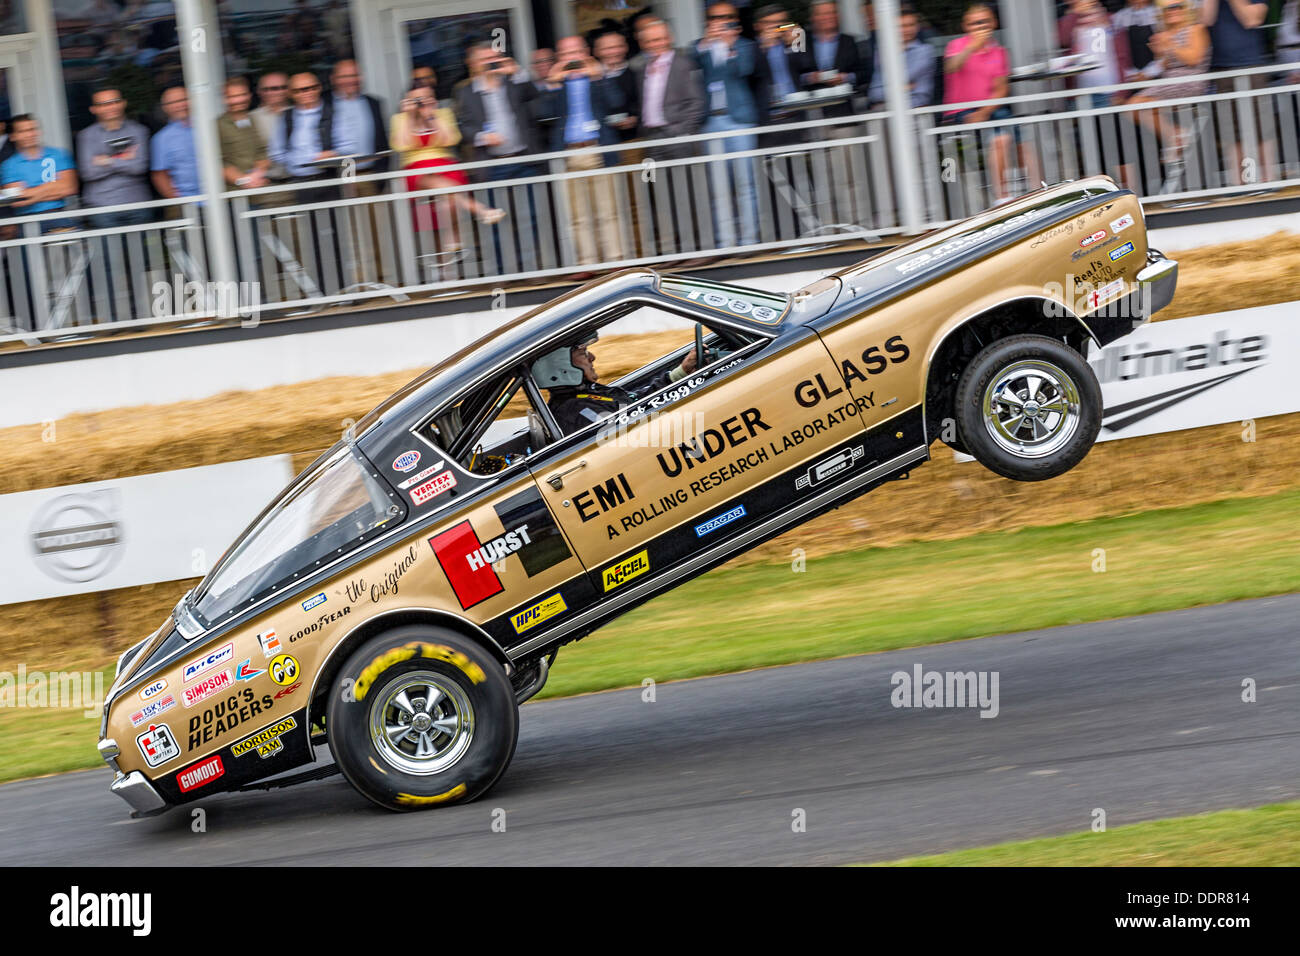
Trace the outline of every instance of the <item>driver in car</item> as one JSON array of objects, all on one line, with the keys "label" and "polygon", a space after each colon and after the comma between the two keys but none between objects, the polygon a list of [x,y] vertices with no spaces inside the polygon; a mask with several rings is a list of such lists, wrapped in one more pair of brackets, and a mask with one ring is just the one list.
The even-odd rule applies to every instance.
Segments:
[{"label": "driver in car", "polygon": [[[613,414],[637,397],[625,389],[600,383],[594,366],[595,356],[586,347],[599,339],[594,330],[573,346],[563,346],[544,355],[533,364],[533,375],[539,387],[550,389],[548,405],[560,427],[566,435],[584,426]],[[692,349],[677,367],[662,375],[651,387],[651,391],[679,381],[696,369],[696,355]]]}]

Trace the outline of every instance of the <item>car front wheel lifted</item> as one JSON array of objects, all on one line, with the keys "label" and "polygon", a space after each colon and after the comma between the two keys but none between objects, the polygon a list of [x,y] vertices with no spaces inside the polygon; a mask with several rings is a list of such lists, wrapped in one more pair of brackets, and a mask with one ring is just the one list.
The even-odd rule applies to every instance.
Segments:
[{"label": "car front wheel lifted", "polygon": [[1078,352],[1061,342],[1045,336],[1025,334],[1001,339],[980,351],[961,375],[957,389],[957,422],[962,442],[979,462],[1003,477],[1024,481],[1051,479],[1069,470],[1086,456],[1100,431],[1103,408],[1101,390],[1092,369]]},{"label": "car front wheel lifted", "polygon": [[326,713],[329,744],[339,768],[358,791],[383,807],[403,811],[471,801],[487,791],[505,771],[515,751],[518,729],[518,709],[511,683],[499,662],[479,644],[449,629],[406,625],[377,635],[352,654],[335,679]]}]

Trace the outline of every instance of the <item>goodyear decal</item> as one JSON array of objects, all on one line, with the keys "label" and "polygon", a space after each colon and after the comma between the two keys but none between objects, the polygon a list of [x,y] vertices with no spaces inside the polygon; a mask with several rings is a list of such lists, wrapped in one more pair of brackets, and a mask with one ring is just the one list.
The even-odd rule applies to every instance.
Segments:
[{"label": "goodyear decal", "polygon": [[412,642],[382,653],[363,669],[357,678],[352,689],[354,700],[362,701],[377,678],[396,664],[418,657],[444,661],[458,668],[475,684],[483,683],[487,678],[482,669],[465,655],[444,645],[437,645],[420,642]]},{"label": "goodyear decal", "polygon": [[643,550],[604,570],[602,577],[604,591],[607,592],[648,571],[650,566],[648,555],[648,550]]},{"label": "goodyear decal", "polygon": [[279,738],[284,734],[296,728],[296,721],[290,716],[269,727],[265,728],[234,744],[231,749],[233,757],[240,757],[255,750],[262,759],[278,753],[284,748]]},{"label": "goodyear decal", "polygon": [[467,790],[466,784],[462,783],[440,795],[422,796],[400,793],[396,794],[396,802],[401,805],[408,806],[424,806],[440,804],[461,797]]},{"label": "goodyear decal", "polygon": [[557,592],[530,607],[511,616],[511,622],[517,634],[522,634],[542,622],[567,610],[566,605],[561,594]]}]

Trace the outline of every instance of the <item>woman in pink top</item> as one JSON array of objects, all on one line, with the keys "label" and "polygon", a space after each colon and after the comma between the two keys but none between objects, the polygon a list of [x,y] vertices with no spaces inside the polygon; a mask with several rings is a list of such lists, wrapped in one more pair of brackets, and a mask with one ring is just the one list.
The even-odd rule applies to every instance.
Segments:
[{"label": "woman in pink top", "polygon": [[[962,21],[964,35],[951,40],[944,53],[944,103],[954,104],[1000,99],[1007,96],[1010,68],[1008,52],[995,41],[996,18],[993,9],[985,3],[974,3],[965,10]],[[993,131],[991,160],[995,197],[999,202],[1008,195],[1005,173],[1010,164],[1012,135],[1001,128]],[[1011,110],[1005,105],[991,104],[945,111],[943,122],[947,124],[980,123],[993,119],[1012,118]]]}]

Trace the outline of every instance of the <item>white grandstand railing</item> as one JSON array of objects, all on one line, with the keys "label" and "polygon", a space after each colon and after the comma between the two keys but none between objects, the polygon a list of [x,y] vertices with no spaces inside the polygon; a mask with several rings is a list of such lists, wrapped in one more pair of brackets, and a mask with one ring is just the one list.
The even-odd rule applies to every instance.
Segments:
[{"label": "white grandstand railing", "polygon": [[[496,169],[521,165],[517,157],[440,166],[438,173],[460,170],[475,180],[464,186],[406,191],[408,169],[299,182],[206,196],[106,208],[70,209],[0,221],[23,233],[0,243],[0,342],[35,344],[155,326],[241,321],[432,294],[474,292],[638,265],[675,267],[712,259],[843,248],[950,223],[1039,184],[1105,172],[1152,203],[1205,201],[1300,185],[1300,84],[1250,89],[1252,76],[1287,71],[1277,66],[915,109],[908,114],[920,161],[912,174],[923,201],[923,223],[901,222],[887,111],[810,120],[742,130],[594,147],[582,152],[621,163],[588,170],[566,168],[574,152],[552,152],[524,158],[536,174],[491,182]],[[1092,94],[1149,91],[1198,80],[1234,82],[1233,91],[1094,109]],[[211,215],[229,215],[235,275],[209,277]],[[1134,120],[1148,110],[1194,132],[1176,157],[1165,137]],[[946,111],[1005,104],[1014,115],[973,125],[942,125]],[[94,225],[111,213],[139,209],[154,214],[169,208],[178,218],[107,230]],[[1012,174],[1001,191],[992,181],[992,149],[1000,130],[1014,144]],[[466,198],[509,209],[510,215],[496,227],[476,222],[465,207]],[[84,228],[74,232],[40,234],[44,222],[72,220]],[[754,183],[753,204],[743,216],[741,185],[747,170]],[[741,137],[757,138],[733,153],[708,153]]]}]

